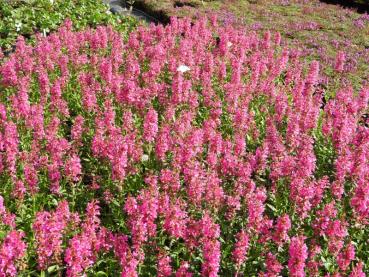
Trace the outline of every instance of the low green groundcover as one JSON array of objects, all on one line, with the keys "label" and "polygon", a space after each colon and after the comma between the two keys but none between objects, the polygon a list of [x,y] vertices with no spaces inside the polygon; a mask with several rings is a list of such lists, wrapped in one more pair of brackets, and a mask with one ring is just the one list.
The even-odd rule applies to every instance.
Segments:
[{"label": "low green groundcover", "polygon": [[5,51],[10,50],[19,35],[23,36],[27,39],[34,40],[36,33],[46,34],[57,29],[63,21],[67,18],[71,19],[75,28],[79,29],[87,26],[94,27],[101,24],[108,24],[113,26],[119,31],[125,31],[137,24],[135,19],[111,14],[108,6],[101,1],[91,0],[0,0],[0,47]]}]

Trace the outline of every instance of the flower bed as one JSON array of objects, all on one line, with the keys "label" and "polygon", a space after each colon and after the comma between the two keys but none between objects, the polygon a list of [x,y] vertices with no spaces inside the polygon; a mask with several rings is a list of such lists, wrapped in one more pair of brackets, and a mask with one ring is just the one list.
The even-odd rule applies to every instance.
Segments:
[{"label": "flower bed", "polygon": [[360,1],[280,0],[245,0],[241,1],[229,0],[225,1],[215,0],[211,1],[191,0],[137,0],[134,5],[150,14],[164,19],[171,16],[182,17],[189,17],[195,20],[200,17],[215,14],[222,25],[229,25],[235,28],[252,30],[258,32],[272,31],[282,33],[283,43],[292,48],[301,50],[303,58],[308,61],[317,60],[321,63],[321,76],[324,86],[337,90],[334,67],[336,54],[340,51],[345,51],[346,61],[344,69],[346,77],[358,90],[363,81],[369,82],[368,72],[369,68],[369,15],[364,11],[368,12],[369,4],[363,5],[367,9],[359,9],[362,13],[358,12],[354,9],[346,9],[348,2],[355,3]]},{"label": "flower bed", "polygon": [[[369,258],[367,250],[368,225],[368,152],[369,134],[367,118],[369,87],[355,91],[344,82],[337,91],[324,91],[318,82],[320,66],[316,60],[306,64],[298,51],[281,46],[281,34],[266,32],[261,38],[254,32],[245,32],[217,25],[216,20],[191,22],[172,18],[171,24],[137,28],[126,42],[110,27],[99,27],[95,30],[73,31],[70,20],[49,37],[39,37],[34,48],[19,38],[15,53],[3,59],[1,67],[0,143],[1,219],[0,272],[2,276],[53,274],[72,276],[87,274],[93,276],[218,276],[287,276],[315,276],[329,274],[362,276]],[[344,53],[339,53],[335,65],[336,74],[343,77]]]}]

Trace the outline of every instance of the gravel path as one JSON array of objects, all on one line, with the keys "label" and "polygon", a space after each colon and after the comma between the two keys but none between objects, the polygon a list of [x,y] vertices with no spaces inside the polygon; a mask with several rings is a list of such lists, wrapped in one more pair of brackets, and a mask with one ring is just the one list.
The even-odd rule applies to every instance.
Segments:
[{"label": "gravel path", "polygon": [[134,7],[131,13],[129,10],[129,5],[123,0],[103,0],[104,3],[109,4],[110,8],[110,11],[115,14],[120,14],[128,16],[132,16],[138,19],[138,20],[145,21],[148,23],[161,23],[160,20],[149,15],[143,11],[135,8]]}]

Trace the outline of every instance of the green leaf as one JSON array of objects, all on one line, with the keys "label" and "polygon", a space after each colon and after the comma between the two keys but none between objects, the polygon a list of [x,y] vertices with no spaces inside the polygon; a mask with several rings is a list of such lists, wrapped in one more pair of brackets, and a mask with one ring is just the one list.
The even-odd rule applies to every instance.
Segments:
[{"label": "green leaf", "polygon": [[96,274],[96,276],[108,276],[108,274],[102,271],[98,271]]},{"label": "green leaf", "polygon": [[58,269],[58,265],[54,265],[49,267],[48,267],[47,271],[49,274],[57,271]]},{"label": "green leaf", "polygon": [[5,238],[7,232],[3,231],[0,231],[0,239],[1,241],[4,237]]}]

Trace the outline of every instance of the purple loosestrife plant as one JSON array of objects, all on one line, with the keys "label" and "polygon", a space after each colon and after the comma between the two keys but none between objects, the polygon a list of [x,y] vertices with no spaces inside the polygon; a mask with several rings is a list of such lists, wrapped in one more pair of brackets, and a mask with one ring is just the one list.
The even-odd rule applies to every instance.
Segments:
[{"label": "purple loosestrife plant", "polygon": [[[334,80],[324,77],[325,61],[306,61],[302,50],[287,47],[280,34],[269,30],[260,35],[254,30],[235,29],[229,24],[219,24],[214,17],[211,21],[172,18],[168,25],[140,26],[125,40],[108,25],[74,32],[69,20],[56,32],[38,39],[34,46],[27,45],[20,37],[14,53],[0,60],[0,179],[2,183],[0,203],[0,275],[55,274],[70,276],[96,275],[123,276],[286,276],[364,276],[367,266],[366,240],[369,220],[368,189],[369,133],[367,125],[369,90],[364,84],[359,90],[347,81],[352,57],[343,49],[335,59],[327,59],[334,67]],[[299,29],[315,30],[320,27],[312,22],[298,24]]]}]

